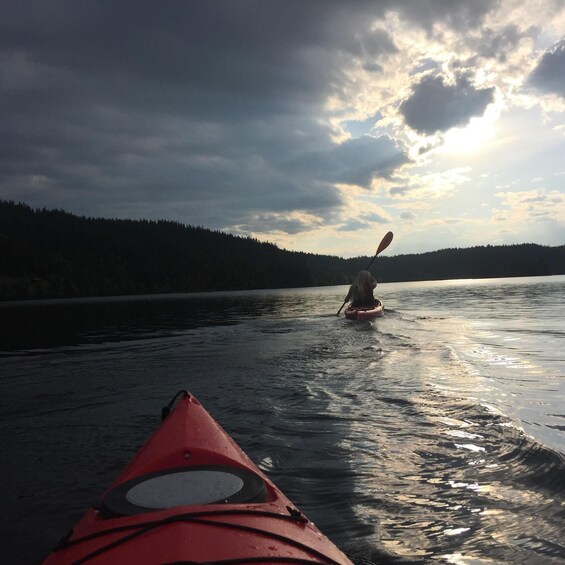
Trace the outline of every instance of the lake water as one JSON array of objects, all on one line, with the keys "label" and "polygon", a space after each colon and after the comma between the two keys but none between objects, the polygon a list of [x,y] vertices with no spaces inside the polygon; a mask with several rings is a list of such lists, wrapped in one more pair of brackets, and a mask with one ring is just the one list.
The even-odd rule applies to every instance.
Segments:
[{"label": "lake water", "polygon": [[525,278],[381,284],[376,293],[386,305],[385,317],[371,322],[354,322],[335,316],[347,287],[0,304],[0,440],[2,445],[0,551],[3,563],[38,563],[107,487],[159,423],[160,409],[178,389],[188,388],[252,458],[305,513],[357,563],[445,563],[468,564],[565,562],[565,518],[563,509],[565,486],[565,276]]}]

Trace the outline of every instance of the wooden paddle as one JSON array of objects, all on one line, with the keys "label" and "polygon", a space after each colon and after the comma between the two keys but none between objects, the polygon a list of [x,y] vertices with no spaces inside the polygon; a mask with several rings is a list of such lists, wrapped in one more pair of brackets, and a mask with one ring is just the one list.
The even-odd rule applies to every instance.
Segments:
[{"label": "wooden paddle", "polygon": [[[378,255],[385,249],[389,246],[393,238],[393,233],[390,231],[385,234],[385,235],[381,241],[374,256],[371,260],[367,266],[365,270],[369,270],[370,267]],[[345,305],[347,301],[346,299],[336,314],[337,317]]]}]

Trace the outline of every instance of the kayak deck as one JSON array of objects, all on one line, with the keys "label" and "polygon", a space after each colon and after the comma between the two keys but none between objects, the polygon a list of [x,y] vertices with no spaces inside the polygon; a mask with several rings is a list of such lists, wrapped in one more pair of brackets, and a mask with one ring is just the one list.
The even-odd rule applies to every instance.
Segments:
[{"label": "kayak deck", "polygon": [[328,563],[351,564],[348,558],[309,521],[277,487],[252,462],[233,440],[206,411],[195,397],[181,390],[182,397],[173,408],[174,399],[164,412],[166,417],[160,426],[102,497],[101,501],[87,512],[72,531],[46,559],[45,564],[81,563],[106,564],[131,563],[142,564],[176,562],[209,562],[242,563],[249,562]]}]

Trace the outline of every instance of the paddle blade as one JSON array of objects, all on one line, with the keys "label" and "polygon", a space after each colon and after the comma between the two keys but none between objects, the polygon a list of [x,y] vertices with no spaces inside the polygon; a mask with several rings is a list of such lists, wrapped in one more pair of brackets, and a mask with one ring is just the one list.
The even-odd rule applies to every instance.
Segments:
[{"label": "paddle blade", "polygon": [[389,231],[383,238],[377,249],[375,256],[379,255],[381,252],[389,246],[393,238],[393,232]]}]

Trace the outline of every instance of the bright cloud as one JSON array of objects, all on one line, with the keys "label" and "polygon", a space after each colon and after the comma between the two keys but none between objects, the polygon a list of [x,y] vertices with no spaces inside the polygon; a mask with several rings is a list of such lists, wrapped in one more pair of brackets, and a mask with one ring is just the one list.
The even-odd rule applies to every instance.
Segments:
[{"label": "bright cloud", "polygon": [[388,189],[390,196],[397,198],[408,198],[412,200],[418,200],[425,201],[432,198],[443,198],[453,196],[456,192],[459,186],[470,181],[467,174],[470,170],[469,166],[460,168],[452,169],[439,172],[429,172],[416,174],[412,174],[402,177],[398,177],[399,183],[391,185]]},{"label": "bright cloud", "polygon": [[518,192],[500,192],[495,194],[501,201],[503,208],[500,213],[512,218],[513,222],[528,221],[555,221],[565,224],[565,194],[557,191],[548,191],[541,189],[537,190],[530,190]]}]

